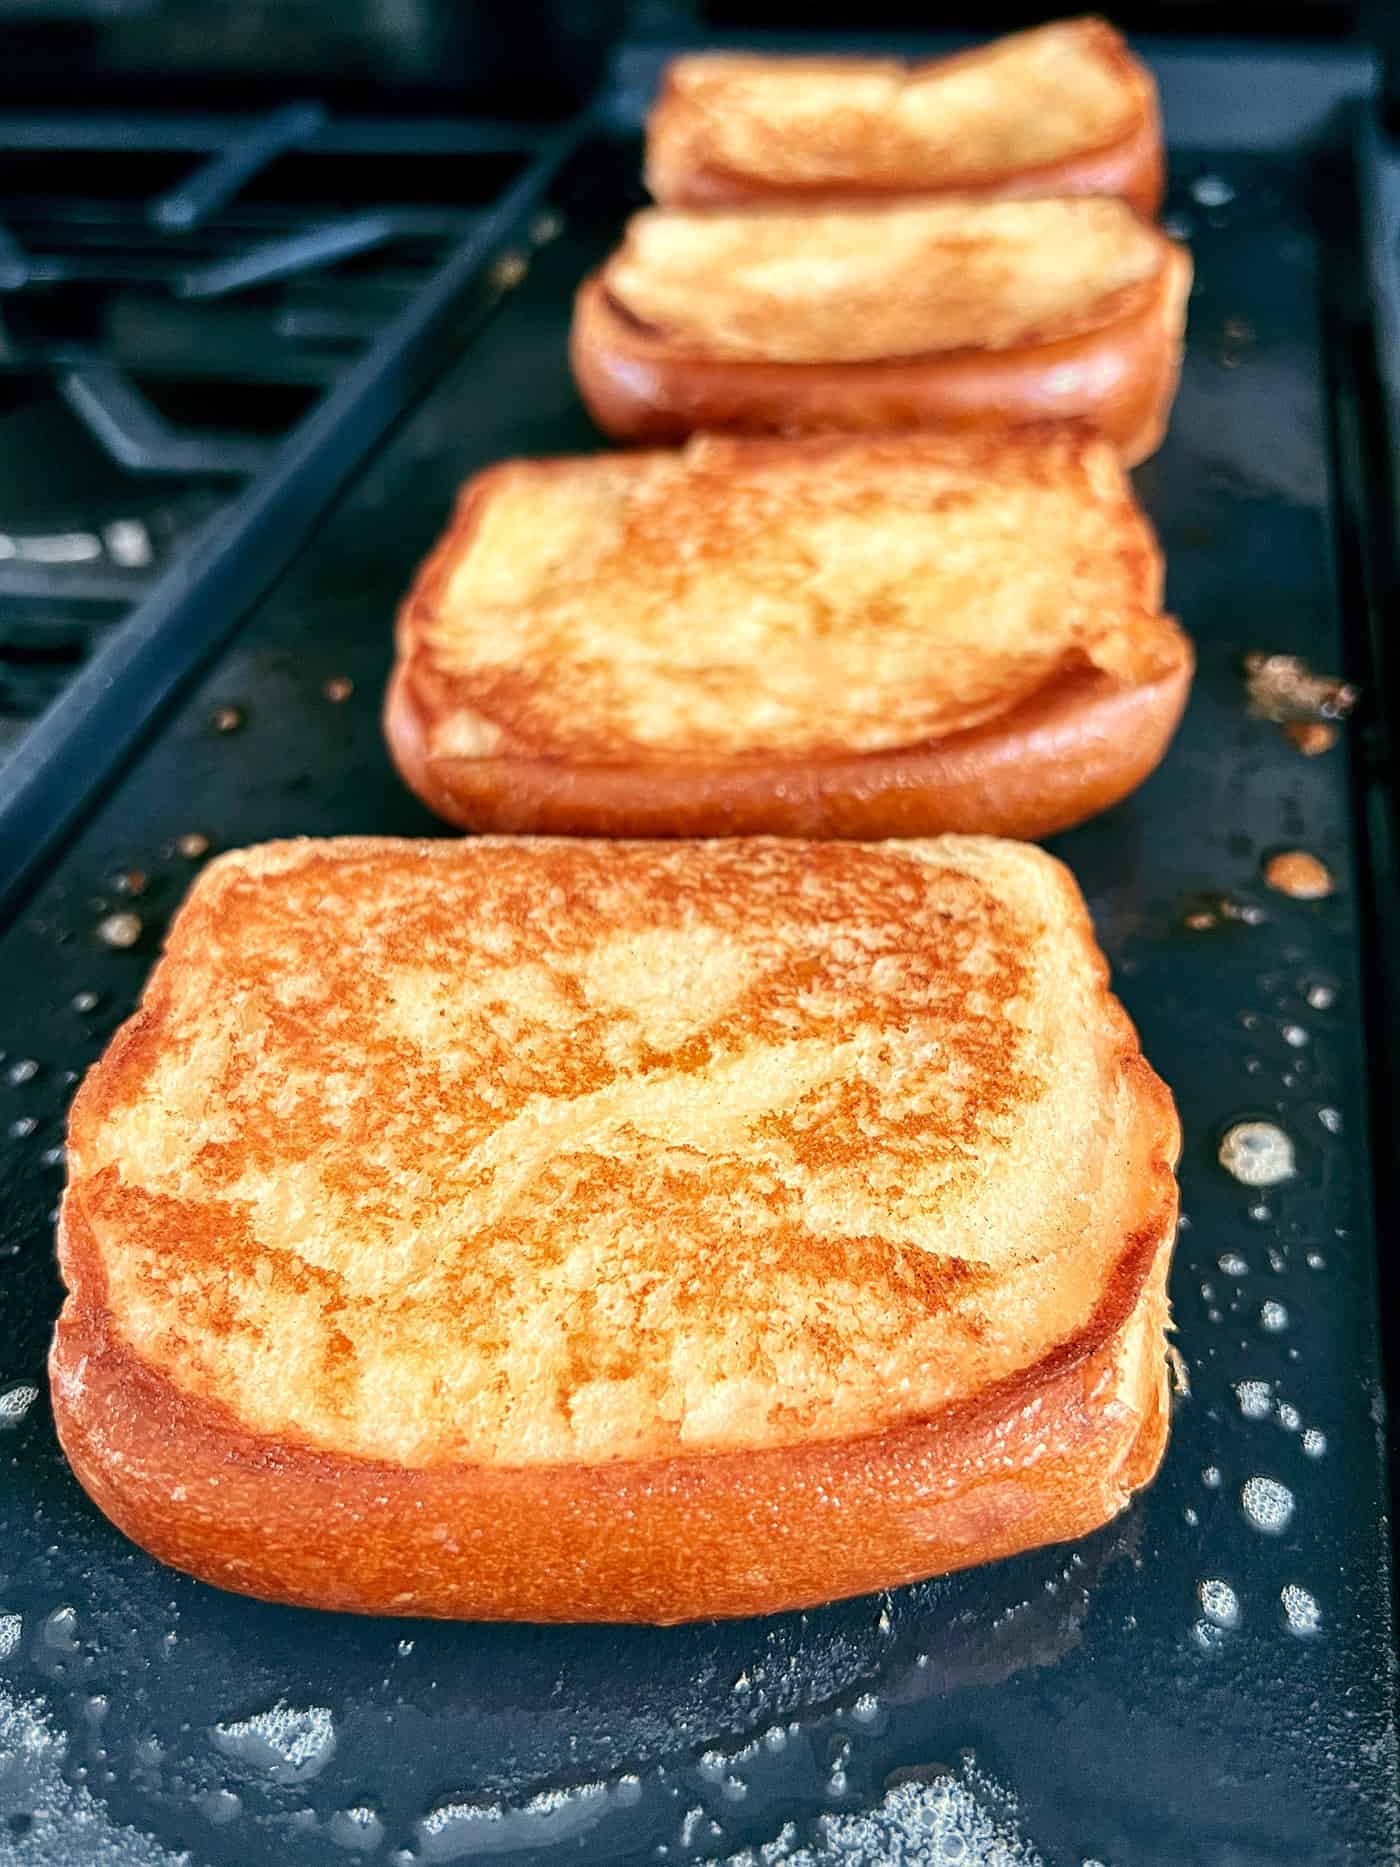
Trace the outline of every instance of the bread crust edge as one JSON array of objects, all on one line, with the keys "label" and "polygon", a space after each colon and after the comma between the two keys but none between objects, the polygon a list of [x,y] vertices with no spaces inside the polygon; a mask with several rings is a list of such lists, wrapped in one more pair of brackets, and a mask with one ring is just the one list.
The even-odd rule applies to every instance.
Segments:
[{"label": "bread crust edge", "polygon": [[[488,738],[493,724],[464,707],[422,653],[422,638],[488,500],[514,463],[504,461],[473,476],[400,607],[395,628],[396,659],[386,694],[382,725],[391,757],[404,782],[436,815],[462,829],[508,833],[661,837],[760,834],[867,840],[951,832],[998,834],[1030,841],[1069,828],[1109,808],[1143,783],[1164,757],[1185,709],[1195,668],[1192,642],[1169,617],[1169,663],[1154,681],[1129,685],[1084,662],[1063,666],[1038,690],[999,716],[940,739],[877,752],[842,755],[571,760],[506,745],[474,757],[448,757],[430,752],[432,727],[443,718],[465,712]],[[1163,580],[1161,548],[1144,525],[1140,577],[1143,604],[1160,603]],[[746,441],[751,452],[842,449],[842,438]],[[573,463],[528,462],[536,470]]]},{"label": "bread crust edge", "polygon": [[1152,290],[1130,294],[1130,303],[1090,330],[1046,342],[1029,342],[997,350],[970,348],[858,362],[802,363],[733,360],[706,356],[635,320],[615,305],[606,286],[607,264],[587,277],[577,290],[568,355],[579,393],[599,428],[623,442],[672,442],[704,429],[757,433],[872,432],[928,428],[987,431],[1049,422],[1084,421],[1111,440],[1129,467],[1153,453],[1164,434],[1180,371],[1192,263],[1185,249],[1158,233],[1163,260]]},{"label": "bread crust edge", "polygon": [[1147,779],[1169,747],[1189,694],[1193,662],[1183,636],[1179,664],[1157,681],[1130,687],[1090,668],[1063,673],[1006,715],[929,745],[837,759],[589,764],[510,754],[469,758],[432,757],[426,752],[424,727],[409,668],[401,664],[392,677],[385,712],[385,735],[403,781],[438,815],[461,829],[510,833],[664,837],[760,834],[866,840],[957,831],[1034,840],[1073,826],[1111,807]]}]

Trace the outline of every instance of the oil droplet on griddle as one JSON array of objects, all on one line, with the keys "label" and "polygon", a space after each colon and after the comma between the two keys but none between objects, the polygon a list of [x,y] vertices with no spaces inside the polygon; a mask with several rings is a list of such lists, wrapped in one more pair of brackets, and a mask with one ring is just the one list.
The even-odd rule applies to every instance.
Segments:
[{"label": "oil droplet on griddle", "polygon": [[226,1789],[220,1788],[208,1792],[199,1799],[198,1806],[207,1819],[216,1826],[225,1825],[238,1817],[242,1811],[242,1802],[237,1794]]},{"label": "oil droplet on griddle", "polygon": [[1274,1299],[1268,1299],[1261,1306],[1259,1314],[1260,1325],[1267,1333],[1279,1333],[1289,1328],[1290,1318],[1286,1306]]},{"label": "oil droplet on griddle", "polygon": [[331,1815],[327,1827],[327,1833],[332,1842],[345,1848],[368,1853],[377,1849],[384,1835],[384,1826],[376,1810],[368,1804],[357,1804]]},{"label": "oil droplet on griddle", "polygon": [[38,1396],[39,1390],[36,1384],[24,1382],[10,1383],[0,1390],[0,1428],[14,1427],[24,1420]]},{"label": "oil droplet on griddle", "polygon": [[70,1002],[73,1010],[80,1014],[87,1014],[96,1009],[100,1001],[97,993],[93,991],[80,991],[74,995]]},{"label": "oil droplet on griddle", "polygon": [[184,833],[177,839],[176,848],[179,854],[186,859],[195,860],[206,854],[210,846],[210,839],[201,832]]},{"label": "oil droplet on griddle", "polygon": [[1246,1186],[1273,1186],[1294,1176],[1295,1170],[1294,1148],[1290,1137],[1273,1122],[1250,1120],[1234,1124],[1226,1133],[1220,1145],[1218,1157],[1224,1169]]},{"label": "oil droplet on griddle", "polygon": [[72,1653],[78,1651],[76,1610],[70,1606],[62,1606],[48,1614],[42,1626],[42,1638],[45,1645],[59,1652]]},{"label": "oil droplet on griddle", "polygon": [[115,949],[128,949],[136,945],[144,931],[141,918],[133,912],[123,911],[108,915],[98,923],[96,930],[98,939],[104,944]]},{"label": "oil droplet on griddle", "polygon": [[1279,1481],[1265,1476],[1256,1475],[1247,1480],[1241,1489],[1241,1506],[1248,1521],[1257,1529],[1266,1534],[1282,1534],[1292,1519],[1296,1502],[1291,1491]]},{"label": "oil droplet on griddle", "polygon": [[1247,1419],[1256,1420],[1267,1418],[1272,1410],[1272,1388],[1269,1382],[1259,1379],[1250,1379],[1237,1382],[1234,1389],[1242,1415]]},{"label": "oil droplet on griddle", "polygon": [[1304,1455],[1315,1459],[1323,1457],[1327,1449],[1327,1441],[1325,1433],[1315,1428],[1308,1428],[1303,1433],[1301,1443]]},{"label": "oil droplet on griddle", "polygon": [[36,1059],[26,1058],[12,1063],[6,1072],[6,1079],[12,1086],[20,1086],[32,1080],[38,1074],[40,1066]]},{"label": "oil droplet on griddle", "polygon": [[1294,1583],[1288,1583],[1280,1590],[1280,1601],[1287,1627],[1294,1635],[1309,1636],[1320,1631],[1322,1617],[1319,1605],[1309,1591]]},{"label": "oil droplet on griddle", "polygon": [[1240,1604],[1235,1590],[1224,1579],[1208,1578],[1198,1583],[1197,1592],[1202,1612],[1207,1620],[1219,1627],[1229,1629],[1238,1626],[1241,1618]]},{"label": "oil droplet on griddle", "polygon": [[236,1761],[266,1771],[275,1781],[283,1783],[304,1780],[320,1772],[335,1750],[335,1731],[330,1711],[323,1707],[295,1708],[280,1700],[275,1705],[244,1720],[215,1725],[210,1735],[217,1749]]},{"label": "oil droplet on griddle", "polygon": [[1235,198],[1235,189],[1223,178],[1214,174],[1205,174],[1196,178],[1191,185],[1191,196],[1198,205],[1210,209],[1229,205]]}]

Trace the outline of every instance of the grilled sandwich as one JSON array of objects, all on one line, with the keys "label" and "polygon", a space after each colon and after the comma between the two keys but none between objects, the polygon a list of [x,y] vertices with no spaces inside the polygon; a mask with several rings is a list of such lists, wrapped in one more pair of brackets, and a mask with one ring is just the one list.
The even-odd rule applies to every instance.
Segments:
[{"label": "grilled sandwich", "polygon": [[78,1478],[117,1525],[160,1559],[230,1589],[280,1601],[388,1614],[650,1622],[762,1613],[874,1590],[1087,1532],[1116,1513],[1159,1463],[1168,1422],[1165,1280],[1176,1209],[1174,1108],[1114,998],[1078,890],[1063,867],[1028,845],[957,837],[906,843],[303,840],[234,852],[210,865],[177,918],[140,1007],[84,1082],[71,1115],[59,1258],[68,1291],[50,1361],[57,1430]]},{"label": "grilled sandwich", "polygon": [[571,359],[579,389],[600,427],[621,440],[667,440],[702,429],[773,431],[1003,428],[1048,419],[1084,420],[1106,434],[1130,465],[1154,451],[1164,431],[1178,376],[1191,269],[1185,250],[1112,198],[992,200],[963,196],[910,204],[740,212],[651,209],[632,217],[620,248],[579,288],[571,334]]},{"label": "grilled sandwich", "polygon": [[1162,609],[1161,554],[1110,447],[1082,431],[1060,428],[1001,435],[697,439],[680,451],[508,462],[474,478],[402,610],[386,720],[389,743],[406,781],[447,820],[472,829],[630,835],[784,834],[865,838],[956,830],[1036,837],[1085,818],[1126,795],[1162,758],[1187,696],[1193,660],[1187,639]]},{"label": "grilled sandwich", "polygon": [[1149,217],[1160,207],[1165,176],[1155,83],[1114,29],[1100,19],[1080,17],[1016,34],[964,54],[910,66],[889,59],[772,57],[726,53],[687,55],[671,63],[647,125],[646,180],[657,202],[685,207],[797,205],[836,200],[865,203],[891,196],[973,191],[1002,196],[1094,194],[1118,196]]}]

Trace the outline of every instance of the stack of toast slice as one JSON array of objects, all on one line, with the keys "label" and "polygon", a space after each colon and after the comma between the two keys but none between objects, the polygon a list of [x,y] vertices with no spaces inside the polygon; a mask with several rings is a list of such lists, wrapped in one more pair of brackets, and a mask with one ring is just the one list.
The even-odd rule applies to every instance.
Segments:
[{"label": "stack of toast slice", "polygon": [[598,424],[615,439],[659,441],[710,428],[765,432],[1004,426],[1055,419],[1085,420],[1113,440],[1131,466],[1159,445],[1176,387],[1191,274],[1188,254],[1144,219],[1159,206],[1163,173],[1160,124],[1152,78],[1101,20],[1066,21],[916,69],[888,62],[701,56],[675,61],[648,124],[647,176],[661,205],[632,219],[620,249],[580,288],[570,349],[577,383]]}]

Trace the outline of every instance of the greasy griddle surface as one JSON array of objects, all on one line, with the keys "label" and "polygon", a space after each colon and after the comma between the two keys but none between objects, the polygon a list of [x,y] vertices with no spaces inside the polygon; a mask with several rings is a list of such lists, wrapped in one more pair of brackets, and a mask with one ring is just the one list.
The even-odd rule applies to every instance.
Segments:
[{"label": "greasy griddle surface", "polygon": [[[1196,637],[1201,668],[1187,720],[1164,767],[1135,798],[1055,846],[1079,875],[1147,1055],[1176,1091],[1186,1136],[1173,1297],[1191,1383],[1160,1480],[1123,1521],[1084,1543],[898,1594],[772,1621],[665,1631],[442,1626],[312,1616],[235,1600],[156,1567],[99,1518],[66,1472],[42,1396],[0,1440],[0,1613],[24,1617],[0,1678],[0,1859],[26,1859],[47,1833],[64,1861],[113,1859],[109,1820],[132,1828],[130,1857],[240,1864],[396,1857],[447,1859],[510,1848],[541,1858],[702,1858],[797,1831],[886,1860],[930,1834],[961,1833],[971,1858],[1135,1864],[1376,1861],[1395,1843],[1388,1616],[1355,881],[1345,748],[1305,761],[1273,726],[1247,718],[1238,660],[1250,648],[1296,651],[1331,669],[1343,654],[1332,553],[1316,205],[1303,175],[1272,160],[1177,153],[1173,210],[1183,215],[1199,271],[1184,384],[1168,444],[1135,478],[1168,552],[1170,603]],[[494,323],[384,452],[104,808],[0,948],[0,1273],[6,1298],[0,1380],[38,1382],[58,1294],[49,1230],[67,1072],[83,1067],[133,1001],[193,865],[172,846],[193,831],[222,846],[301,832],[437,833],[391,771],[377,727],[393,608],[465,474],[503,455],[594,446],[563,361],[570,290],[614,238],[631,152],[597,167],[592,195]],[[1243,1115],[1280,1117],[1297,1143],[1297,1179],[1261,1196],[1229,1180],[1214,1159],[1222,1128]],[[1292,902],[1262,886],[1261,862],[1290,845],[1321,856],[1341,884],[1327,902]],[[1256,1475],[1286,1485],[1296,1507],[1279,1535],[1250,1525],[1240,1491]],[[94,929],[111,911],[139,913],[145,933],[128,952],[103,946]],[[1220,896],[1263,913],[1190,932],[1183,916]],[[1323,1617],[1311,1638],[1287,1629],[1283,1590],[1306,1589]],[[1203,1622],[1200,1583],[1234,1589],[1239,1626]],[[1203,173],[1224,175],[1237,199],[1208,210],[1188,190]],[[113,878],[138,869],[145,891],[122,896]],[[3,1071],[32,1057],[39,1073],[10,1085]],[[35,1742],[7,1759],[3,1745],[26,1728]],[[1326,1435],[1321,1457],[1305,1450],[1302,1428]]]}]

